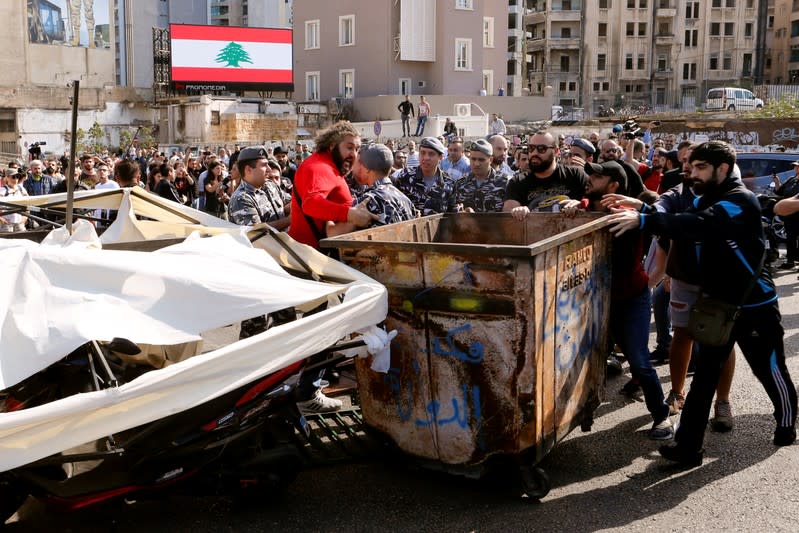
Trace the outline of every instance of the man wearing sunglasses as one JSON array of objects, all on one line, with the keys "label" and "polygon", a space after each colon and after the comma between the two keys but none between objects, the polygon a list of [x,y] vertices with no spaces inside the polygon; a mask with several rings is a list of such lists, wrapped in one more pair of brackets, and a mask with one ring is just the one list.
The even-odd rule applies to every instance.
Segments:
[{"label": "man wearing sunglasses", "polygon": [[559,202],[570,198],[578,200],[582,198],[586,187],[586,176],[583,169],[557,163],[560,151],[557,144],[557,139],[549,132],[541,130],[531,136],[528,143],[529,163],[529,170],[526,174],[519,173],[510,180],[506,192],[506,199],[503,206],[503,212],[510,212],[517,220],[524,220],[529,212],[544,211],[559,211]]}]

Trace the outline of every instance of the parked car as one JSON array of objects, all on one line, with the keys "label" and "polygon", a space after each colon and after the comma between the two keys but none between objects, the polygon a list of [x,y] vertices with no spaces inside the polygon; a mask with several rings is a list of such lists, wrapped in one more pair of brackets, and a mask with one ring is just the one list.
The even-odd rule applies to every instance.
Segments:
[{"label": "parked car", "polygon": [[730,87],[723,87],[710,89],[706,95],[705,109],[709,111],[728,110],[728,111],[761,109],[764,105],[764,102],[747,89]]},{"label": "parked car", "polygon": [[757,194],[761,193],[765,194],[772,191],[772,175],[776,172],[782,183],[794,175],[792,163],[799,160],[799,153],[769,152],[750,152],[737,154],[737,164],[740,170],[743,181],[748,188]]}]

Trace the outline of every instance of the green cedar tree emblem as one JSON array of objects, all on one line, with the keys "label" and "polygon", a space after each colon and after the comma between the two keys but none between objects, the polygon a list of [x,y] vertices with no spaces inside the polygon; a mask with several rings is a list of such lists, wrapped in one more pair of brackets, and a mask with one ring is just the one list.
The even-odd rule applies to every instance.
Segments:
[{"label": "green cedar tree emblem", "polygon": [[235,42],[231,42],[221,50],[215,59],[216,62],[223,63],[227,63],[224,67],[240,67],[239,63],[244,62],[252,64],[250,57],[246,50],[239,44]]}]

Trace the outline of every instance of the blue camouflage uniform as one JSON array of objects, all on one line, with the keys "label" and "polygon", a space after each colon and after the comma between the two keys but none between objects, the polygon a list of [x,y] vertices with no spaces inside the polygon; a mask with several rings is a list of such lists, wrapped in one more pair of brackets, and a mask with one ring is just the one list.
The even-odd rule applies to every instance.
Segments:
[{"label": "blue camouflage uniform", "polygon": [[501,212],[504,204],[508,177],[495,171],[492,167],[486,179],[479,184],[471,171],[455,183],[453,196],[455,205],[461,204],[464,209],[471,208],[476,212]]},{"label": "blue camouflage uniform", "polygon": [[361,192],[355,199],[354,206],[368,199],[367,208],[370,212],[381,217],[371,225],[380,226],[414,219],[417,215],[417,211],[410,199],[393,185],[389,176],[375,182],[373,186]]},{"label": "blue camouflage uniform", "polygon": [[424,216],[450,211],[454,211],[454,202],[452,196],[455,183],[447,174],[438,167],[436,171],[436,182],[430,189],[426,188],[423,175],[420,167],[403,169],[394,179],[395,186],[409,198],[418,211]]},{"label": "blue camouflage uniform", "polygon": [[252,225],[264,222],[271,222],[285,217],[284,200],[284,194],[275,182],[267,180],[263,188],[257,189],[247,182],[242,180],[239,186],[230,198],[228,206],[229,220],[240,225]]}]

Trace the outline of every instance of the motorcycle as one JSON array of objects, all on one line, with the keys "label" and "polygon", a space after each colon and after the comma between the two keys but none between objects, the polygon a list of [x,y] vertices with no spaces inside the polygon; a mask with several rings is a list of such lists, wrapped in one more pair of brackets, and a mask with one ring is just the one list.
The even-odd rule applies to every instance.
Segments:
[{"label": "motorcycle", "polygon": [[[214,399],[182,412],[95,441],[91,447],[68,450],[0,474],[0,520],[7,521],[30,495],[57,511],[69,511],[132,495],[145,496],[172,486],[190,487],[193,493],[213,494],[231,490],[272,492],[284,488],[292,482],[305,464],[296,432],[309,433],[305,418],[299,413],[294,392],[303,371],[311,367],[310,360],[322,359],[329,365],[332,351],[363,346],[361,341],[338,344],[313,356],[296,362]],[[36,406],[96,387],[112,387],[127,379],[134,379],[143,369],[129,366],[115,354],[137,355],[138,346],[123,339],[115,339],[108,344],[88,343],[57,363],[6,391],[0,402],[4,411],[11,412]]]}]

